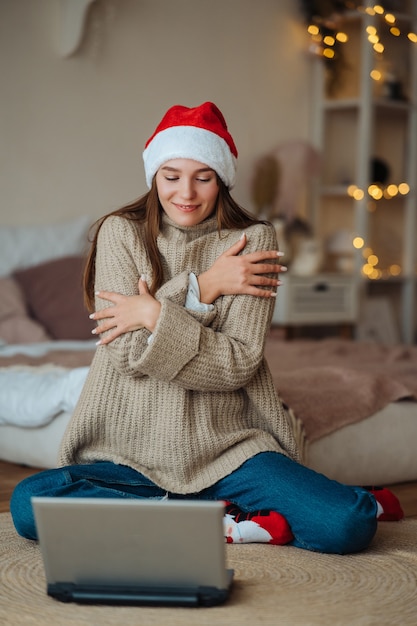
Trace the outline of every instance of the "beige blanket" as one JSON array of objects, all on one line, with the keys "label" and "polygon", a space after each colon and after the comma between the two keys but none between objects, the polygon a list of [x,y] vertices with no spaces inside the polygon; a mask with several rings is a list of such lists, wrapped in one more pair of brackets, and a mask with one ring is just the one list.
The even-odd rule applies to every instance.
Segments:
[{"label": "beige blanket", "polygon": [[266,356],[278,391],[281,397],[292,409],[297,417],[303,424],[306,437],[310,443],[346,425],[365,419],[392,402],[407,399],[417,400],[417,346],[386,346],[369,342],[356,342],[340,339],[282,341],[277,333],[272,330],[266,344]]}]

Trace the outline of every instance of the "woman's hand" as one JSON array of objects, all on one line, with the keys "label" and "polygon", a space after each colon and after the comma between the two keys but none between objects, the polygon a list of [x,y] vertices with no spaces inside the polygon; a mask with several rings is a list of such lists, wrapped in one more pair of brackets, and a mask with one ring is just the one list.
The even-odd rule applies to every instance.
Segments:
[{"label": "woman's hand", "polygon": [[[198,280],[200,291],[200,302],[211,305],[220,295],[232,295],[243,294],[264,297],[275,297],[276,293],[272,288],[278,286],[282,283],[276,278],[272,278],[264,274],[277,274],[286,271],[287,267],[274,263],[267,263],[271,259],[275,260],[283,254],[275,250],[262,250],[238,256],[245,246],[247,242],[245,233],[239,241],[232,246],[217,259],[210,269],[198,276]],[[272,289],[263,289],[269,286]]]},{"label": "woman's hand", "polygon": [[108,331],[108,333],[98,341],[98,345],[104,345],[109,343],[123,334],[143,328],[153,332],[160,313],[161,304],[150,294],[145,278],[141,277],[138,283],[139,295],[129,296],[122,295],[114,292],[102,291],[96,293],[97,296],[114,304],[90,315],[91,319],[99,321],[99,325],[91,332],[94,334],[101,334]]}]

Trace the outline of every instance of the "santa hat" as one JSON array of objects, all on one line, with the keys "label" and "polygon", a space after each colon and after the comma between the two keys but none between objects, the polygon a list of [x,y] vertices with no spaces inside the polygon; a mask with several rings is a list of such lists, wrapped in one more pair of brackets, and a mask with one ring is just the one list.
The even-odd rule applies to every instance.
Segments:
[{"label": "santa hat", "polygon": [[236,175],[237,149],[227,127],[224,117],[216,105],[210,102],[206,102],[197,107],[191,108],[180,105],[175,105],[168,110],[153,134],[146,143],[143,154],[146,182],[150,189],[153,177],[161,166],[169,160],[180,158],[191,159],[202,163],[213,169],[229,189],[233,187]]}]

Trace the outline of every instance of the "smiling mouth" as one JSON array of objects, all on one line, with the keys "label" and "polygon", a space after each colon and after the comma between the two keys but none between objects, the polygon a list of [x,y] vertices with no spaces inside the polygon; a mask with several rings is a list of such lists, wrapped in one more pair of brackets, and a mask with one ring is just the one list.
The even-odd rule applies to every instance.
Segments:
[{"label": "smiling mouth", "polygon": [[190,205],[174,204],[175,207],[179,210],[185,212],[191,212],[197,209],[199,205]]}]

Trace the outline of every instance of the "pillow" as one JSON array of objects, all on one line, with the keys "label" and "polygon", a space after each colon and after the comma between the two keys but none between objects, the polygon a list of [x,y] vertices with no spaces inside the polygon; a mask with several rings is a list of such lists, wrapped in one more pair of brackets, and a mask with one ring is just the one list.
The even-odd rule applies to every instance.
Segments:
[{"label": "pillow", "polygon": [[92,339],[91,331],[95,325],[89,318],[83,301],[82,276],[85,260],[82,256],[71,256],[60,259],[52,260],[27,269],[15,272],[14,276],[24,293],[29,311],[35,320],[44,326],[53,339],[62,340],[81,340]]},{"label": "pillow", "polygon": [[22,269],[33,266],[45,261],[72,255],[79,255],[85,252],[87,245],[88,230],[92,221],[87,215],[70,221],[54,224],[24,227],[18,226],[12,226],[0,227],[0,276],[6,276],[18,269]]},{"label": "pillow", "polygon": [[10,276],[5,278],[0,278],[0,339],[4,342],[10,344],[33,343],[47,341],[51,339],[47,334],[44,328],[37,322],[29,318],[26,307],[23,294],[17,282]]}]

